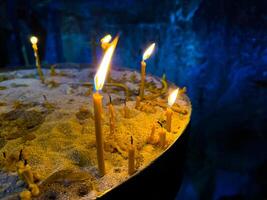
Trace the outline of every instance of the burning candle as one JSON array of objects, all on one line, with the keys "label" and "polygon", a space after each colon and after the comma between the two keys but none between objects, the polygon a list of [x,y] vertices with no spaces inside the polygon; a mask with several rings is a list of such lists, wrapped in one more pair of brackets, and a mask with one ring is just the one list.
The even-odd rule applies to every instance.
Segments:
[{"label": "burning candle", "polygon": [[171,130],[172,116],[173,112],[171,108],[174,103],[175,103],[177,97],[178,91],[179,93],[179,88],[178,88],[172,92],[171,93],[168,98],[168,106],[166,111],[166,115],[167,131],[170,132],[171,132]]},{"label": "burning candle", "polygon": [[145,81],[146,64],[145,60],[147,60],[149,58],[153,51],[155,46],[155,43],[154,43],[150,45],[146,50],[143,55],[143,58],[141,62],[141,75],[140,90],[140,95],[141,101],[144,97],[144,93]]},{"label": "burning candle", "polygon": [[133,144],[133,139],[131,135],[131,143],[128,150],[128,174],[131,175],[135,172],[135,148]]},{"label": "burning candle", "polygon": [[109,65],[116,46],[117,45],[118,37],[116,37],[112,42],[109,47],[105,53],[101,63],[100,64],[99,68],[94,78],[94,84],[96,92],[93,95],[94,110],[95,124],[96,144],[97,150],[97,154],[98,166],[100,174],[103,175],[105,174],[104,152],[103,147],[103,145],[102,124],[101,126],[102,116],[101,118],[103,108],[102,107],[102,95],[98,93],[103,88]]},{"label": "burning candle", "polygon": [[41,69],[40,58],[39,60],[38,49],[37,45],[38,39],[38,38],[34,36],[33,35],[30,39],[31,43],[32,43],[32,47],[34,51],[34,53],[36,64],[38,74],[40,79],[43,84],[45,80],[44,79],[43,73]]}]

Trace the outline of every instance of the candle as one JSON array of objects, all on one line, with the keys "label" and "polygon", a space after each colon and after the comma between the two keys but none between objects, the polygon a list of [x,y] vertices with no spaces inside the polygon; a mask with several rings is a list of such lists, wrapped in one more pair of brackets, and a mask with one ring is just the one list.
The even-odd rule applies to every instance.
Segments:
[{"label": "candle", "polygon": [[133,144],[133,139],[131,135],[131,143],[128,150],[128,174],[131,175],[135,172],[135,148]]},{"label": "candle", "polygon": [[155,139],[154,136],[155,138],[155,130],[156,128],[154,123],[152,126],[150,135],[148,139],[148,143],[153,144]]},{"label": "candle", "polygon": [[100,175],[104,175],[105,173],[104,153],[103,144],[102,123],[102,116],[101,118],[103,108],[102,107],[102,98],[103,98],[99,92],[103,88],[109,65],[116,46],[117,45],[118,37],[116,37],[112,42],[109,47],[105,53],[101,62],[98,70],[94,78],[94,84],[96,92],[93,95],[94,112],[95,124],[96,145],[97,149],[97,158],[99,171]]},{"label": "candle", "polygon": [[25,164],[25,162],[21,160],[21,162],[20,160],[17,164],[17,172],[18,174],[21,178],[22,179],[29,185],[33,183],[34,183],[34,178],[32,173],[31,168],[28,164]]},{"label": "candle", "polygon": [[126,103],[127,103],[125,98],[124,103],[123,112],[124,114],[124,118],[128,118],[129,116],[129,110]]},{"label": "candle", "polygon": [[140,108],[140,105],[141,101],[140,103],[141,99],[140,96],[137,96],[136,99],[136,103],[135,107],[136,109]]},{"label": "candle", "polygon": [[166,144],[166,132],[162,129],[159,133],[159,146],[162,148],[164,148]]},{"label": "candle", "polygon": [[171,108],[174,103],[175,103],[177,97],[178,91],[179,93],[179,88],[178,88],[175,90],[169,95],[168,100],[168,106],[170,107],[167,107],[166,114],[166,124],[167,124],[166,128],[168,132],[171,132],[172,118],[173,112]]},{"label": "candle", "polygon": [[38,39],[38,38],[34,36],[33,35],[30,39],[31,43],[32,43],[32,47],[34,51],[34,53],[36,64],[38,74],[40,79],[43,84],[45,80],[44,79],[43,73],[41,69],[40,58],[39,60],[38,49],[37,45]]},{"label": "candle", "polygon": [[141,101],[144,97],[144,93],[145,81],[146,66],[146,64],[145,60],[149,58],[153,51],[155,46],[155,43],[154,43],[150,45],[146,50],[143,55],[143,58],[141,62],[141,75],[140,90],[140,95]]},{"label": "candle", "polygon": [[97,147],[97,151],[98,167],[101,175],[104,175],[105,173],[104,154],[103,146],[102,129],[101,123],[102,119],[101,120],[102,108],[102,96],[97,92],[93,94],[94,111],[95,125],[95,130]]},{"label": "candle", "polygon": [[110,94],[109,96],[110,102],[108,106],[110,123],[110,134],[114,134],[115,126],[115,112],[114,108],[112,104],[112,100]]}]

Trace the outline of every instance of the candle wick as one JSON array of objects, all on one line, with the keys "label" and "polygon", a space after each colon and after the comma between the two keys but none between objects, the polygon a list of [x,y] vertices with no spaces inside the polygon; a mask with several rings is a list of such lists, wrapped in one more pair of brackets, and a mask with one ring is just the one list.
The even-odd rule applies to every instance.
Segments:
[{"label": "candle wick", "polygon": [[6,152],[3,152],[3,157],[6,158]]},{"label": "candle wick", "polygon": [[131,135],[131,145],[133,145],[133,137]]},{"label": "candle wick", "polygon": [[25,158],[24,162],[24,166],[26,166],[28,162],[27,161]]},{"label": "candle wick", "polygon": [[162,123],[159,121],[156,122],[162,127]]},{"label": "candle wick", "polygon": [[124,104],[126,107],[126,97],[124,100]]},{"label": "candle wick", "polygon": [[44,100],[47,101],[47,99],[46,95],[43,95]]},{"label": "candle wick", "polygon": [[19,160],[21,161],[23,159],[22,150],[21,148],[19,155]]},{"label": "candle wick", "polygon": [[110,94],[108,94],[109,98],[110,104],[112,104],[112,98]]}]

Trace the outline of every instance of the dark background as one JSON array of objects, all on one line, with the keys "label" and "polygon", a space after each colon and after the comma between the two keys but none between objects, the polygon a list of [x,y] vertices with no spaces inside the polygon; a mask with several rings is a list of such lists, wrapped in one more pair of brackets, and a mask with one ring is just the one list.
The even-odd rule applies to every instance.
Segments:
[{"label": "dark background", "polygon": [[148,72],[158,76],[166,75],[168,80],[172,81],[181,86],[186,86],[193,105],[192,129],[189,144],[184,181],[177,196],[178,200],[213,199],[217,200],[230,199],[267,199],[267,131],[265,127],[267,122],[267,0],[145,0],[141,1],[127,0],[115,0],[111,1],[103,0],[64,0],[0,0],[0,69],[13,69],[18,66],[30,66],[34,63],[32,50],[29,41],[30,35],[35,34],[39,39],[39,50],[43,65],[57,63],[89,63],[94,67],[101,54],[99,41],[106,33],[121,34],[113,65],[139,70],[139,65],[144,48],[152,41],[157,42],[157,49],[154,55],[148,62]]}]

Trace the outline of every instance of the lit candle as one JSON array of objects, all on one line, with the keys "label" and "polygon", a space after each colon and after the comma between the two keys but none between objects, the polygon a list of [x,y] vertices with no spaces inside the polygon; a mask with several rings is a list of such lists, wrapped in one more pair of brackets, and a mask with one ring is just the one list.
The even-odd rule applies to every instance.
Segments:
[{"label": "lit candle", "polygon": [[133,144],[133,139],[131,135],[131,143],[128,150],[128,174],[131,175],[135,172],[135,148]]},{"label": "lit candle", "polygon": [[37,45],[38,39],[38,38],[34,36],[33,35],[30,39],[31,43],[32,43],[32,47],[34,51],[34,53],[36,64],[38,74],[40,79],[43,84],[45,80],[44,79],[43,73],[41,69],[40,58],[39,60],[38,49]]},{"label": "lit candle", "polygon": [[99,91],[103,88],[109,65],[116,46],[117,44],[118,38],[115,38],[112,42],[109,47],[105,53],[101,63],[100,64],[99,68],[94,78],[94,84],[96,92],[93,95],[94,110],[95,124],[96,144],[97,150],[97,154],[98,166],[100,174],[103,175],[105,174],[104,152],[103,147],[103,142],[102,127],[101,123],[102,119],[101,114],[102,116],[102,98],[103,98],[99,93]]},{"label": "lit candle", "polygon": [[174,103],[175,103],[177,97],[178,91],[179,93],[179,88],[178,88],[175,90],[169,95],[168,100],[168,106],[166,112],[166,119],[167,127],[166,127],[168,132],[171,132],[172,116],[173,112],[171,108]]},{"label": "lit candle", "polygon": [[110,94],[109,96],[110,102],[108,106],[109,113],[110,125],[110,134],[114,134],[115,126],[115,112],[114,108],[112,104],[112,100]]},{"label": "lit candle", "polygon": [[145,59],[146,60],[149,58],[153,51],[155,46],[155,43],[154,43],[150,45],[146,50],[143,55],[143,58],[141,62],[141,75],[140,90],[140,95],[141,101],[144,97],[144,89],[145,85],[146,67]]}]

